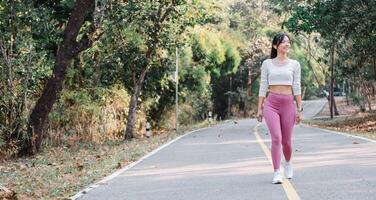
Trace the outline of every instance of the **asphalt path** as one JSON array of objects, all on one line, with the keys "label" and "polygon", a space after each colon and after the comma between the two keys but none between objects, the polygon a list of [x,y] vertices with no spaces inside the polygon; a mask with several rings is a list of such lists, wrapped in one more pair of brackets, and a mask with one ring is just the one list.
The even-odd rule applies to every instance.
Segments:
[{"label": "asphalt path", "polygon": [[[98,199],[149,200],[216,200],[281,199],[362,199],[376,199],[376,142],[359,137],[355,137],[345,134],[307,126],[303,124],[295,125],[293,132],[293,148],[292,165],[294,169],[294,179],[283,179],[283,184],[272,184],[273,169],[270,156],[270,137],[265,122],[259,123],[254,119],[246,119],[237,121],[228,121],[206,128],[187,133],[162,146],[134,163],[121,169],[77,193],[72,199],[87,199],[94,200]],[[303,118],[310,118],[317,114],[325,104],[326,100],[317,100],[315,101],[303,102]]]}]

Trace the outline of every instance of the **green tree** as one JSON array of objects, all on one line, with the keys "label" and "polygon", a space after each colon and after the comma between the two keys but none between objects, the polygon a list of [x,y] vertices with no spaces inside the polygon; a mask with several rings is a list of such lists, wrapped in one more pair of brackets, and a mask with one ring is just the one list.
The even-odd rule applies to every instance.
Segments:
[{"label": "green tree", "polygon": [[40,97],[31,113],[28,128],[28,141],[22,148],[20,154],[34,154],[40,150],[41,145],[43,138],[43,133],[49,113],[50,113],[53,106],[58,97],[59,93],[62,89],[63,82],[65,78],[67,70],[71,61],[75,57],[81,52],[89,48],[98,36],[96,32],[96,28],[94,23],[89,27],[85,35],[85,33],[78,39],[81,28],[87,19],[86,18],[88,12],[94,8],[94,0],[77,0],[75,3],[64,32],[64,38],[56,56],[52,75],[47,82]]},{"label": "green tree", "polygon": [[[323,40],[322,43],[323,47],[329,52],[330,72],[330,105],[331,117],[333,117],[333,109],[335,106],[333,95],[335,77],[334,72],[343,69],[338,64],[342,58],[334,57],[343,50],[351,52],[351,55],[362,60],[367,57],[370,58],[374,57],[375,47],[368,45],[372,45],[375,38],[373,32],[375,25],[374,14],[371,14],[374,8],[374,2],[362,2],[349,0],[345,1],[332,0],[323,2],[319,1],[315,2],[312,6],[299,6],[295,8],[291,17],[287,22],[287,28],[295,33],[305,32],[309,34],[315,32],[319,32]],[[359,55],[359,52],[364,52],[364,55]],[[335,108],[334,113],[338,114]],[[351,49],[356,49],[355,51],[351,51]],[[356,63],[358,64],[364,65],[361,63]]]}]

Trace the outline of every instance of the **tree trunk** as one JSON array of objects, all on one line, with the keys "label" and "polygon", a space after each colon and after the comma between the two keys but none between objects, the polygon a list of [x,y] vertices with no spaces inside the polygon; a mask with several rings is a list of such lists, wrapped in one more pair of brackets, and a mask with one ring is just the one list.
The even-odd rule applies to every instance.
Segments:
[{"label": "tree trunk", "polygon": [[304,99],[306,91],[306,87],[303,87],[303,89],[302,93],[301,98]]},{"label": "tree trunk", "polygon": [[336,104],[335,98],[333,98],[333,104],[334,114],[335,116],[339,115],[339,114]]},{"label": "tree trunk", "polygon": [[330,89],[329,93],[330,97],[330,118],[333,119],[333,115],[334,99],[334,94],[333,96],[334,88],[333,89],[334,81],[334,52],[335,48],[334,50],[334,44],[331,49],[330,62],[331,60],[331,68],[330,85]]},{"label": "tree trunk", "polygon": [[229,90],[230,92],[228,98],[228,105],[227,114],[228,118],[231,118],[232,115],[231,110],[232,102],[231,102],[232,86],[232,76],[230,73],[229,78]]},{"label": "tree trunk", "polygon": [[374,75],[374,79],[376,82],[376,54],[374,55],[373,56],[373,61]]},{"label": "tree trunk", "polygon": [[134,136],[133,132],[136,120],[136,115],[138,100],[143,83],[145,79],[146,73],[149,67],[149,62],[155,53],[156,48],[159,43],[159,36],[161,29],[161,25],[171,13],[176,5],[177,1],[172,1],[166,9],[164,13],[162,13],[162,4],[159,8],[157,19],[159,20],[155,22],[153,29],[153,35],[151,35],[151,42],[147,44],[148,48],[144,58],[148,60],[142,70],[140,76],[137,81],[134,85],[132,93],[131,100],[129,105],[129,109],[126,123],[126,127],[124,135],[125,140],[133,138]]},{"label": "tree trunk", "polygon": [[[149,66],[149,62],[146,62],[145,65],[142,70],[140,76],[136,82],[136,78],[135,74],[133,74],[134,86],[132,92],[131,100],[129,104],[129,108],[127,118],[126,124],[126,128],[124,134],[124,139],[126,140],[134,138],[134,131],[133,133],[137,116],[136,110],[137,111],[138,100],[147,71]],[[155,51],[156,45],[158,43],[158,39],[156,37],[153,43],[149,46],[145,56],[145,59],[151,59],[152,56]]]},{"label": "tree trunk", "polygon": [[245,63],[246,68],[247,66],[248,72],[248,79],[246,88],[247,94],[245,99],[244,100],[244,117],[246,118],[250,116],[249,112],[250,114],[251,105],[249,100],[252,95],[252,72],[253,72],[252,67],[252,65],[253,67],[251,58],[248,58]]},{"label": "tree trunk", "polygon": [[67,69],[73,58],[80,52],[86,49],[91,45],[92,41],[85,37],[78,42],[76,40],[79,31],[85,20],[85,17],[88,9],[92,7],[94,0],[77,0],[75,4],[67,25],[64,34],[63,45],[59,47],[55,61],[55,65],[53,70],[53,74],[49,79],[43,90],[42,95],[38,100],[30,116],[28,128],[28,134],[29,138],[21,148],[19,155],[31,155],[40,151],[43,135],[44,128],[46,124],[49,114],[52,109],[53,105],[57,99],[59,93],[62,89],[63,82],[66,75]]},{"label": "tree trunk", "polygon": [[135,126],[136,118],[137,117],[136,114],[138,102],[138,100],[140,93],[145,77],[148,67],[147,65],[142,71],[140,76],[136,83],[135,84],[132,93],[131,100],[129,104],[129,109],[127,117],[126,130],[124,135],[124,139],[127,140],[133,138],[134,138],[134,133],[133,131]]},{"label": "tree trunk", "polygon": [[[313,73],[315,79],[319,87],[321,86],[319,85],[321,85],[317,76],[314,69],[313,68],[311,64],[312,55],[310,54],[308,54],[308,63],[307,63],[309,68],[310,68],[312,73]],[[308,35],[307,41],[308,51],[311,52],[311,35]]]},{"label": "tree trunk", "polygon": [[376,89],[375,90],[376,78],[376,54],[374,54],[373,57],[373,61],[374,75],[374,81],[371,86],[372,86],[372,96],[375,97]]},{"label": "tree trunk", "polygon": [[247,88],[247,92],[248,96],[251,96],[252,94],[252,61],[251,59],[247,59],[246,64],[246,65],[248,69],[248,77]]},{"label": "tree trunk", "polygon": [[349,90],[350,92],[349,87],[350,89],[349,83],[349,79],[346,79],[345,84],[346,91],[345,89],[346,106],[347,105],[349,105]]},{"label": "tree trunk", "polygon": [[372,108],[370,98],[370,94],[368,84],[365,82],[363,82],[362,87],[363,91],[363,95],[368,105],[369,109],[369,111],[372,111]]},{"label": "tree trunk", "polygon": [[96,53],[95,51],[93,56],[94,66],[94,77],[95,77],[94,81],[94,85],[98,85],[99,84],[101,79],[100,80],[101,76],[101,68],[98,61],[98,56],[99,58],[98,54],[99,54],[97,50]]}]

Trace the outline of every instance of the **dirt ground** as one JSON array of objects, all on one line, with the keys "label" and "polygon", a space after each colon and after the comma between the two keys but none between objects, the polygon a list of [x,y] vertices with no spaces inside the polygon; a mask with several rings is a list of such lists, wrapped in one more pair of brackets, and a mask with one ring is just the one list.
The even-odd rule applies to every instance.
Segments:
[{"label": "dirt ground", "polygon": [[340,115],[336,116],[332,119],[330,119],[329,103],[323,109],[317,116],[319,118],[312,120],[305,120],[304,122],[313,126],[315,126],[329,129],[344,132],[355,135],[366,137],[372,139],[376,139],[376,98],[371,99],[371,106],[372,110],[368,110],[368,105],[366,105],[366,112],[360,112],[359,106],[353,104],[350,99],[348,105],[345,97],[335,97],[336,102],[338,111]]}]

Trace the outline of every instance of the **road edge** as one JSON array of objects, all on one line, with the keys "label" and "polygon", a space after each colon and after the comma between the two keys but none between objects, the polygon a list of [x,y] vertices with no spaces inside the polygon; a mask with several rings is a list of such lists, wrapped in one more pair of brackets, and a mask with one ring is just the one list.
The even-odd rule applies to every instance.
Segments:
[{"label": "road edge", "polygon": [[367,138],[360,136],[358,136],[350,134],[343,132],[335,131],[323,128],[316,127],[303,123],[300,124],[304,127],[306,127],[315,129],[319,129],[326,132],[338,134],[349,137],[351,137],[363,140],[376,144],[376,140],[370,139],[371,138]]},{"label": "road edge", "polygon": [[122,173],[130,169],[149,157],[166,147],[170,145],[183,137],[184,137],[195,132],[213,127],[214,126],[210,126],[208,127],[200,128],[189,132],[179,136],[168,142],[142,157],[136,161],[131,163],[116,171],[106,176],[100,180],[90,185],[78,192],[73,196],[68,199],[74,200],[78,199],[78,198],[87,193],[91,190],[98,187],[103,184],[104,184],[108,181],[116,177]]}]

